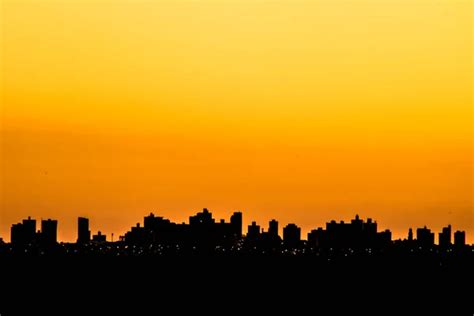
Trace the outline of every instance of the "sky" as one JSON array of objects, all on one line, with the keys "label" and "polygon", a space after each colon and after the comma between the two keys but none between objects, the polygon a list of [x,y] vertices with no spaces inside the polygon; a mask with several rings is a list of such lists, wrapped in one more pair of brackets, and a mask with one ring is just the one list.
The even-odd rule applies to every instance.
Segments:
[{"label": "sky", "polygon": [[303,227],[303,235],[333,219],[348,220],[357,214],[378,220],[379,229],[391,228],[395,238],[406,238],[408,228],[427,225],[437,232],[446,224],[467,232],[468,241],[474,242],[473,177],[473,2],[469,0],[167,0],[47,0],[2,0],[0,6],[0,93],[0,238],[10,240],[10,225],[26,217],[59,219],[59,240],[76,241],[78,216],[90,217],[92,232],[114,233],[116,239],[151,211],[181,223],[206,206],[219,218],[228,219],[234,210],[244,211],[244,225],[254,220],[266,228],[270,219],[277,218],[281,226],[293,222]]}]

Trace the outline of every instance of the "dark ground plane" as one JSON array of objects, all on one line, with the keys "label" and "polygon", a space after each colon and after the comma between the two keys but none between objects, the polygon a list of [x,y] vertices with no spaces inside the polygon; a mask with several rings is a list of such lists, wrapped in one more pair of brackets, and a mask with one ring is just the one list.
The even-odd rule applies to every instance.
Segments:
[{"label": "dark ground plane", "polygon": [[103,309],[107,315],[133,308],[133,315],[162,315],[187,313],[198,314],[217,313],[221,315],[234,314],[275,313],[293,315],[337,315],[344,313],[385,315],[395,312],[400,315],[428,315],[442,311],[442,315],[471,315],[474,311],[473,288],[473,255],[442,264],[430,257],[421,260],[413,258],[365,257],[341,258],[330,263],[314,257],[226,256],[171,256],[166,257],[65,257],[3,258],[0,262],[2,292],[0,306],[2,315],[28,315],[32,305],[38,314],[57,313],[65,315],[68,308],[87,315]]}]

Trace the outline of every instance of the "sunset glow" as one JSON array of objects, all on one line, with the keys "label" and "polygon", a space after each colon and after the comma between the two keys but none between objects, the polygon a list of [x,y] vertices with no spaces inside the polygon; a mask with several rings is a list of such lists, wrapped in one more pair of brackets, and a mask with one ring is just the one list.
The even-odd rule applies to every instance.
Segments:
[{"label": "sunset glow", "polygon": [[445,224],[467,232],[468,243],[474,242],[473,179],[473,2],[469,0],[331,0],[298,1],[226,0],[127,1],[123,0],[1,0],[1,32],[0,237],[9,240],[10,225],[28,216],[59,219],[59,240],[75,240],[77,215],[90,217],[92,230],[119,236],[151,211],[179,222],[206,206],[219,218],[228,218],[234,210],[244,211],[244,225],[255,219],[265,228],[272,217],[284,224],[295,221],[306,232],[332,219],[350,219],[356,214],[378,220],[379,228],[391,228],[395,238],[405,238],[409,227],[429,226],[437,233]]}]

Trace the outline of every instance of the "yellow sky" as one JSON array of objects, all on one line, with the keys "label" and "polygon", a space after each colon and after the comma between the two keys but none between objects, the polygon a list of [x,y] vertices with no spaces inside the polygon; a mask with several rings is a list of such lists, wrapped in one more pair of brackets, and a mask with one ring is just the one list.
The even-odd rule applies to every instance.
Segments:
[{"label": "yellow sky", "polygon": [[332,219],[348,219],[356,213],[378,219],[381,228],[392,228],[396,237],[405,236],[408,228],[426,224],[437,230],[450,222],[454,229],[467,230],[469,240],[474,243],[473,184],[473,2],[469,0],[278,0],[185,1],[39,0],[1,0],[1,32],[1,139],[0,236],[9,240],[9,226],[27,216],[59,218],[59,238],[67,240],[76,239],[76,216],[90,216],[93,229],[119,235],[151,211],[181,222],[204,206],[214,210],[217,216],[228,218],[233,210],[244,210],[245,221],[256,220],[266,227],[270,218],[299,223],[305,232]]}]

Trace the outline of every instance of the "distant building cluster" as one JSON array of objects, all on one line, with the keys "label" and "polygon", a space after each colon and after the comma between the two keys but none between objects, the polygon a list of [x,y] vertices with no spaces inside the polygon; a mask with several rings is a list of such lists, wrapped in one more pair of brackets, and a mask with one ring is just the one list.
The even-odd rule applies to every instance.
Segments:
[{"label": "distant building cluster", "polygon": [[444,227],[438,236],[438,245],[435,244],[435,235],[428,227],[416,228],[416,238],[411,228],[406,239],[393,241],[391,230],[378,231],[377,222],[369,218],[365,221],[356,216],[349,222],[329,221],[324,228],[320,227],[309,232],[306,239],[302,238],[300,227],[293,223],[286,225],[280,234],[278,220],[271,220],[266,231],[255,222],[249,224],[245,235],[243,231],[243,216],[241,212],[234,212],[227,223],[225,220],[216,221],[208,209],[189,217],[189,223],[176,223],[152,213],[144,218],[143,225],[138,223],[116,241],[107,241],[106,236],[99,231],[91,236],[88,218],[79,217],[77,224],[77,243],[58,243],[57,237],[58,221],[50,219],[41,221],[41,229],[37,231],[36,220],[29,217],[11,227],[11,243],[6,243],[0,239],[0,255],[30,254],[35,255],[123,255],[127,256],[196,254],[201,255],[272,255],[331,256],[335,254],[352,255],[361,253],[371,255],[397,251],[445,253],[460,251],[472,253],[473,247],[466,244],[466,235],[464,231],[456,231],[453,236],[451,226]]},{"label": "distant building cluster", "polygon": [[29,218],[23,220],[22,223],[12,225],[11,230],[11,242],[13,245],[17,245],[40,244],[46,246],[53,245],[57,243],[57,233],[58,221],[49,219],[41,221],[41,231],[36,231],[36,220]]},{"label": "distant building cluster", "polygon": [[242,238],[242,213],[237,212],[232,215],[229,224],[223,220],[216,222],[213,218],[211,213],[206,209],[193,216],[191,216],[188,224],[183,223],[179,224],[174,223],[162,217],[156,217],[153,213],[145,217],[143,228],[139,223],[128,232],[125,235],[122,239],[125,243],[137,245],[149,244],[175,244],[185,246],[197,247],[205,244],[209,246],[225,245],[229,246],[235,243]]},{"label": "distant building cluster", "polygon": [[[57,245],[58,241],[57,239],[58,221],[50,219],[44,220],[41,221],[41,230],[37,231],[36,220],[29,217],[21,222],[22,223],[13,224],[11,228],[11,245],[22,247],[20,246],[36,245],[45,247]],[[91,242],[91,234],[89,228],[89,219],[80,217],[78,219],[78,235],[77,244],[85,244]],[[92,237],[92,242],[106,242],[106,236],[99,231],[98,234]]]}]

